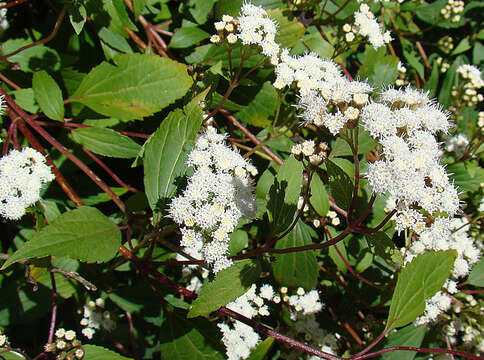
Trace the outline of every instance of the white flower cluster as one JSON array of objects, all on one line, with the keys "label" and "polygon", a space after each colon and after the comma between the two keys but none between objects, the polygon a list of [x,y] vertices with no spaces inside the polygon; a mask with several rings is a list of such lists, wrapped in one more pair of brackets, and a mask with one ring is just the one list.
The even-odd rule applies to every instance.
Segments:
[{"label": "white flower cluster", "polygon": [[442,312],[449,310],[452,298],[449,294],[453,294],[457,292],[457,284],[456,280],[467,275],[471,269],[472,265],[478,262],[480,255],[480,251],[475,247],[473,239],[467,233],[470,227],[464,218],[454,218],[448,223],[440,222],[440,237],[437,241],[431,238],[427,233],[423,233],[418,240],[413,242],[405,256],[405,262],[408,262],[426,249],[441,250],[447,250],[452,249],[457,251],[457,257],[454,263],[451,276],[444,285],[446,293],[440,291],[430,299],[426,300],[426,306],[425,313],[416,320],[417,325],[435,321]]},{"label": "white flower cluster", "polygon": [[445,73],[450,67],[450,63],[447,63],[449,62],[443,60],[443,58],[439,56],[439,57],[436,58],[435,61],[440,68],[440,71],[441,73]]},{"label": "white flower cluster", "polygon": [[292,154],[295,155],[296,159],[301,160],[303,156],[314,166],[319,166],[327,157],[327,152],[329,148],[326,142],[321,142],[317,144],[312,140],[305,140],[304,142],[292,146],[291,151]]},{"label": "white flower cluster", "polygon": [[[450,322],[448,325],[444,326],[443,331],[444,335],[448,337],[449,343],[453,346],[463,344],[468,349],[474,347],[476,353],[484,353],[484,332],[482,331],[482,327],[475,318],[464,317],[464,321],[459,318]],[[467,295],[465,301],[466,303],[473,302],[478,303],[473,299],[472,295]]]},{"label": "white flower cluster", "polygon": [[56,338],[55,342],[46,344],[44,347],[45,352],[51,353],[56,352],[60,352],[56,359],[84,359],[84,351],[82,348],[81,343],[76,337],[75,331],[71,330],[66,330],[63,328],[59,328],[55,333]]},{"label": "white flower cluster", "polygon": [[174,198],[169,206],[169,215],[177,224],[184,225],[181,229],[182,236],[181,245],[188,254],[195,257],[202,257],[208,264],[212,266],[215,273],[230,266],[232,262],[227,256],[229,245],[229,235],[236,227],[240,217],[253,218],[256,214],[256,204],[252,186],[249,181],[249,174],[256,175],[258,170],[238,153],[226,146],[224,141],[226,136],[222,134],[218,134],[215,128],[209,126],[204,133],[198,136],[194,148],[188,156],[187,165],[194,168],[194,173],[188,180],[188,184],[182,195]]},{"label": "white flower cluster", "polygon": [[484,111],[480,111],[478,115],[478,117],[477,126],[482,130],[480,131],[484,131]]},{"label": "white flower cluster", "polygon": [[441,9],[441,13],[445,20],[446,19],[451,19],[451,22],[458,22],[462,19],[460,14],[464,11],[464,7],[465,3],[463,0],[448,0],[447,4]]},{"label": "white flower cluster", "polygon": [[484,96],[477,91],[484,86],[484,82],[481,71],[476,67],[472,65],[467,64],[463,64],[457,68],[457,72],[464,81],[462,92],[461,94],[457,88],[453,88],[452,93],[453,97],[461,96],[466,106],[472,106],[484,100]]},{"label": "white flower cluster", "polygon": [[26,148],[21,151],[15,150],[11,150],[8,155],[4,156],[0,159],[0,215],[11,220],[16,220],[21,218],[25,213],[26,208],[32,205],[40,199],[40,192],[42,185],[51,181],[55,178],[51,171],[50,167],[45,164],[45,159],[42,154],[31,148]]},{"label": "white flower cluster", "polygon": [[296,83],[300,95],[299,108],[303,109],[301,116],[305,123],[312,124],[319,127],[325,127],[334,135],[338,134],[348,121],[352,121],[358,117],[360,107],[367,103],[372,88],[367,83],[358,81],[350,81],[343,77],[338,66],[330,60],[324,60],[313,54],[307,54],[300,57],[293,57],[284,49],[281,56],[281,61],[276,67],[275,71],[277,76],[273,87],[280,88]]},{"label": "white flower cluster", "polygon": [[[250,355],[250,350],[255,347],[260,341],[259,334],[251,327],[239,321],[235,321],[232,325],[224,323],[219,323],[218,326],[223,334],[222,341],[226,348],[227,359],[232,360],[247,359]],[[254,283],[249,290],[243,295],[238,298],[234,301],[226,305],[226,307],[251,319],[256,315],[269,316],[268,306],[264,304],[264,300],[273,300],[274,291],[270,285],[263,285],[259,291],[259,295],[257,295],[257,288]]]},{"label": "white flower cluster", "polygon": [[229,15],[223,15],[222,20],[214,24],[218,34],[211,37],[210,40],[213,43],[220,43],[223,38],[226,38],[228,43],[232,44],[236,43],[239,38],[244,45],[256,45],[262,47],[262,53],[270,58],[273,64],[277,64],[280,47],[275,41],[275,35],[277,31],[277,27],[274,21],[269,18],[267,13],[262,7],[256,6],[250,3],[244,3],[241,9],[241,15],[235,19]]},{"label": "white flower cluster", "polygon": [[8,344],[8,340],[7,336],[0,331],[0,348],[6,347]]},{"label": "white flower cluster", "polygon": [[446,140],[445,148],[447,152],[454,152],[458,155],[462,155],[469,143],[469,141],[466,135],[464,134],[458,134]]},{"label": "white flower cluster", "polygon": [[370,43],[375,49],[384,45],[387,43],[391,42],[392,38],[389,30],[384,33],[382,31],[381,25],[377,22],[374,15],[367,4],[361,4],[359,10],[360,11],[355,12],[355,24],[358,30],[357,30],[359,34],[365,37],[368,37]]},{"label": "white flower cluster", "polygon": [[[281,299],[291,307],[291,317],[293,321],[301,320],[298,327],[309,326],[306,321],[312,321],[311,325],[316,335],[316,330],[319,326],[314,318],[314,314],[320,311],[324,307],[319,300],[319,294],[317,290],[313,290],[305,294],[304,288],[298,288],[296,294],[289,296],[287,287],[280,288],[280,293],[276,293],[271,285],[265,284],[261,286],[257,293],[257,287],[254,283],[246,293],[227,305],[228,308],[245,316],[251,319],[256,316],[266,316],[270,315],[269,308],[265,302],[270,303],[279,304]],[[260,341],[260,336],[250,327],[236,320],[233,324],[219,323],[218,325],[223,335],[222,341],[226,347],[226,353],[229,360],[245,359],[249,357],[251,349],[255,347]]]},{"label": "white flower cluster", "polygon": [[[370,186],[375,194],[388,194],[397,202],[396,230],[401,231],[409,228],[423,236],[428,236],[430,242],[437,242],[446,236],[445,225],[449,223],[449,218],[455,215],[459,208],[459,199],[457,190],[450,182],[443,166],[439,162],[439,147],[434,135],[438,131],[447,131],[450,126],[447,114],[443,112],[439,106],[429,100],[428,94],[408,87],[402,90],[388,89],[381,94],[381,103],[376,102],[369,104],[362,109],[361,120],[364,129],[381,143],[383,150],[383,158],[369,165],[367,177]],[[428,213],[426,217],[420,212],[421,208]],[[432,227],[427,226],[433,221]]]},{"label": "white flower cluster", "polygon": [[92,339],[93,335],[95,334],[96,330],[103,329],[109,332],[113,330],[116,326],[116,324],[111,318],[110,312],[104,310],[105,303],[102,298],[98,298],[94,301],[89,301],[83,308],[83,317],[79,324],[85,328],[82,330],[82,334],[89,339]]}]

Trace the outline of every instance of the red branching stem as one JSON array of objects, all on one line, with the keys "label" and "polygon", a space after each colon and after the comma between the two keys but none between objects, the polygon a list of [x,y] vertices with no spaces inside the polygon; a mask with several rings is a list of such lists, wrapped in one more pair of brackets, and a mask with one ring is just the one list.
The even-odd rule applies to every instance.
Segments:
[{"label": "red branching stem", "polygon": [[2,154],[5,155],[7,154],[10,141],[12,134],[16,129],[16,121],[12,119],[12,120],[9,126],[6,139],[3,146]]},{"label": "red branching stem", "polygon": [[128,321],[129,327],[130,338],[132,350],[132,354],[135,359],[136,360],[140,360],[140,358],[138,354],[137,353],[137,348],[134,330],[133,322],[132,317],[130,313],[126,311],[125,314]]},{"label": "red branching stem", "polygon": [[379,231],[393,216],[396,212],[398,210],[394,209],[381,221],[381,223],[374,228],[368,228],[366,232],[369,233],[373,233]]},{"label": "red branching stem", "polygon": [[0,5],[0,9],[13,7],[21,4],[25,2],[29,1],[31,0],[16,0],[12,1],[2,5]]},{"label": "red branching stem", "polygon": [[[36,123],[42,126],[59,126],[69,128],[89,128],[94,126],[69,122],[47,121],[36,121]],[[129,136],[147,139],[152,135],[140,133],[128,131],[113,129],[112,130],[117,132],[120,134]]]},{"label": "red branching stem", "polygon": [[388,332],[388,330],[385,330],[371,343],[364,349],[351,357],[350,359],[357,359],[361,356],[367,353],[379,343],[385,336]]},{"label": "red branching stem", "polygon": [[0,59],[4,60],[21,52],[29,48],[35,47],[35,46],[46,43],[53,39],[55,35],[56,35],[65,16],[66,12],[66,6],[64,6],[61,11],[57,19],[52,32],[45,38],[37,41],[31,44],[30,44],[23,46],[16,50],[8,54],[1,56],[0,55]]},{"label": "red branching stem", "polygon": [[82,150],[99,165],[120,185],[130,191],[136,193],[140,191],[135,188],[130,186],[125,183],[101,160],[98,157],[88,150],[82,146]]},{"label": "red branching stem", "polygon": [[49,271],[52,287],[52,300],[51,317],[49,330],[48,339],[48,343],[52,343],[55,329],[56,322],[57,306],[57,293],[55,275],[54,273]]},{"label": "red branching stem", "polygon": [[281,165],[283,164],[283,161],[275,154],[265,145],[261,145],[261,141],[238,121],[229,111],[222,109],[217,110],[226,117],[229,121],[243,132],[245,136],[247,136],[254,144],[259,146],[276,164]]},{"label": "red branching stem", "polygon": [[480,294],[484,293],[484,289],[480,289],[482,290],[465,290],[459,291],[459,293],[470,294]]},{"label": "red branching stem", "polygon": [[[345,265],[352,274],[358,279],[367,284],[371,286],[379,289],[383,287],[379,285],[378,285],[367,279],[354,270],[343,255],[336,245],[333,245],[337,253]],[[328,236],[330,235],[328,231]]]},{"label": "red branching stem", "polygon": [[81,206],[85,204],[82,200],[71,186],[64,177],[40,143],[28,128],[25,123],[19,116],[15,120],[16,123],[18,123],[18,127],[33,148],[43,154],[46,160],[46,164],[50,167],[52,172],[55,176],[57,182],[69,199],[73,201],[76,206]]},{"label": "red branching stem", "polygon": [[4,90],[0,87],[0,94],[3,94],[9,106],[27,123],[40,135],[47,141],[68,158],[86,174],[95,183],[110,196],[114,203],[119,207],[122,212],[127,212],[127,208],[123,201],[111,190],[109,186],[102,181],[93,171],[59,142],[32,119],[32,117],[22,110]]},{"label": "red branching stem", "polygon": [[[259,323],[225,307],[221,307],[218,311],[218,314],[222,316],[228,316],[234,319],[242,322],[250,326],[255,330],[261,333],[272,337],[277,340],[287,344],[302,351],[318,356],[321,358],[329,360],[340,360],[340,357],[327,353],[311,347],[294,339],[288,337]],[[198,295],[183,287],[146,264],[142,263],[139,259],[126,248],[121,246],[120,251],[123,256],[137,265],[143,273],[152,275],[158,282],[176,290],[187,299],[195,299]]]},{"label": "red branching stem", "polygon": [[376,357],[385,353],[395,351],[411,351],[423,353],[431,353],[450,354],[463,357],[474,360],[482,360],[482,357],[460,351],[455,350],[441,349],[423,348],[404,346],[397,346],[393,347],[390,347],[379,350],[372,353],[360,356],[352,359],[353,360],[362,360]]},{"label": "red branching stem", "polygon": [[15,90],[21,90],[21,88],[16,84],[5,76],[4,75],[0,73],[0,80],[4,81],[4,82]]}]

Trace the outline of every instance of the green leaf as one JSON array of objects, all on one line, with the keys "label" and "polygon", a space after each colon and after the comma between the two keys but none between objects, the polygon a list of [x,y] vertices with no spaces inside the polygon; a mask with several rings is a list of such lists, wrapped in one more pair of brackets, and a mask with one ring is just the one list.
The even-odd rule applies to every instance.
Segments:
[{"label": "green leaf", "polygon": [[337,205],[344,209],[349,209],[351,203],[353,191],[353,185],[352,181],[348,175],[338,166],[333,162],[330,159],[325,162],[327,168],[329,184],[330,192],[334,199]]},{"label": "green leaf", "polygon": [[90,151],[100,155],[117,158],[135,158],[140,150],[141,146],[134,141],[132,139],[113,130],[105,128],[93,127],[81,128],[73,130],[71,133],[73,140],[80,144]]},{"label": "green leaf", "polygon": [[133,53],[131,47],[125,38],[118,34],[110,30],[103,26],[98,33],[99,38],[105,43],[111,47],[122,52],[127,53]]},{"label": "green leaf", "polygon": [[83,206],[74,210],[66,212],[57,218],[51,223],[43,228],[30,239],[30,241],[26,242],[4,263],[1,269],[4,269],[17,261],[48,256],[67,256],[71,258],[90,263],[96,262],[100,263],[105,262],[113,258],[116,254],[121,243],[121,233],[117,225],[95,208]]},{"label": "green leaf", "polygon": [[294,17],[291,19],[283,15],[283,11],[277,7],[277,9],[268,10],[268,14],[271,19],[275,20],[278,25],[278,31],[274,40],[278,43],[283,47],[289,48],[295,45],[300,38],[304,35],[306,29],[302,23],[301,23]]},{"label": "green leaf", "polygon": [[456,80],[457,74],[457,68],[462,64],[466,63],[464,56],[459,56],[452,64],[450,68],[446,71],[446,75],[443,81],[441,90],[440,91],[438,99],[439,102],[446,107],[450,105],[452,97],[451,92]]},{"label": "green leaf", "polygon": [[261,267],[259,263],[249,259],[236,262],[228,268],[218,272],[214,280],[203,286],[199,295],[192,304],[192,308],[186,317],[191,318],[203,315],[207,315],[223,306],[233,301],[245,293],[249,289],[251,285],[257,281],[261,272]]},{"label": "green leaf", "polygon": [[84,359],[89,360],[128,360],[132,359],[120,355],[113,351],[107,349],[103,347],[89,344],[81,346],[85,350]]},{"label": "green leaf", "polygon": [[389,330],[406,325],[413,321],[425,311],[425,299],[432,297],[435,293],[441,289],[445,281],[449,277],[457,253],[453,250],[447,251],[429,251],[418,256],[405,266],[399,275],[392,299],[386,329]]},{"label": "green leaf", "polygon": [[64,107],[61,89],[59,87],[53,78],[45,71],[34,72],[32,84],[34,95],[41,109],[47,117],[53,120],[64,121]]},{"label": "green leaf", "polygon": [[145,116],[149,116],[165,107],[185,95],[192,83],[192,79],[188,76],[186,66],[169,59],[147,54],[125,54],[115,57],[116,66],[103,62],[92,70],[84,79],[70,100],[84,104],[100,114],[114,117],[125,121],[135,119],[140,119]]},{"label": "green leaf", "polygon": [[142,14],[142,13],[144,9],[148,3],[148,0],[133,0],[134,5],[135,15],[136,17]]},{"label": "green leaf", "polygon": [[365,237],[368,243],[371,252],[387,261],[387,262],[392,263],[403,264],[403,260],[402,256],[400,252],[393,242],[384,231],[377,231],[379,232],[365,234]]},{"label": "green leaf", "polygon": [[314,174],[310,186],[311,192],[310,203],[313,207],[316,212],[321,216],[325,216],[330,208],[328,195],[325,187],[318,174]]},{"label": "green leaf", "polygon": [[462,39],[452,52],[451,55],[457,55],[467,51],[472,48],[471,44],[470,43],[469,37],[464,37],[466,38]]},{"label": "green leaf", "polygon": [[185,317],[184,312],[176,310],[176,311],[169,313],[160,330],[160,346],[161,354],[163,359],[181,360],[224,360],[224,350],[221,346],[219,340],[221,336],[219,330],[215,325],[204,319],[200,318],[188,320]]},{"label": "green leaf", "polygon": [[473,267],[466,282],[469,284],[480,287],[484,287],[484,258],[480,258],[482,259],[476,264]]},{"label": "green leaf", "polygon": [[345,274],[346,273],[348,269],[344,262],[336,250],[335,247],[339,250],[341,254],[345,259],[346,260],[348,260],[347,253],[345,245],[343,241],[341,241],[336,244],[330,247],[328,253],[331,259],[332,259],[336,266],[338,270]]},{"label": "green leaf", "polygon": [[[54,72],[60,69],[60,62],[61,60],[59,54],[55,50],[41,44],[26,49],[8,58],[9,62],[13,63],[17,63],[21,71],[28,72],[33,72],[43,70],[50,72]],[[0,44],[1,54],[9,54],[27,45],[31,45],[33,41],[24,39],[10,39]]]},{"label": "green leaf", "polygon": [[87,15],[85,7],[81,4],[80,3],[76,3],[76,5],[70,4],[68,7],[69,19],[74,30],[78,36],[81,32],[85,24]]},{"label": "green leaf", "polygon": [[252,350],[250,356],[246,359],[249,360],[263,360],[265,359],[267,354],[272,346],[275,340],[275,339],[271,337],[267,337],[266,339],[257,345],[257,347]]},{"label": "green leaf", "polygon": [[26,88],[28,89],[23,89],[11,92],[14,94],[16,103],[23,109],[31,113],[36,113],[39,109],[39,107],[35,100],[34,92],[32,88]]},{"label": "green leaf", "polygon": [[[385,344],[385,347],[403,346],[416,347],[420,347],[425,335],[427,330],[426,326],[419,326],[409,325],[404,328],[400,329],[389,336]],[[383,360],[413,360],[417,353],[412,351],[393,351],[388,353],[383,354],[381,358]]]},{"label": "green leaf", "polygon": [[398,70],[397,66],[399,61],[397,57],[391,56],[385,56],[376,62],[370,71],[368,78],[370,82],[374,86],[379,87],[384,85],[393,84],[398,76]]},{"label": "green leaf", "polygon": [[25,358],[24,356],[14,350],[10,350],[12,351],[3,352],[1,353],[0,358],[2,360],[24,360]]},{"label": "green leaf", "polygon": [[194,141],[200,128],[203,118],[203,113],[198,103],[204,99],[207,92],[206,90],[185,106],[183,110],[179,109],[172,111],[157,130],[148,140],[145,145],[143,161],[144,165],[144,181],[146,194],[151,208],[155,210],[160,201],[164,201],[172,196],[176,189],[174,182],[177,177],[183,176],[186,170],[185,162],[189,151],[189,147]]},{"label": "green leaf", "polygon": [[236,114],[236,117],[246,124],[261,127],[267,126],[271,124],[269,117],[273,116],[277,108],[278,96],[277,92],[270,82],[265,82],[260,90],[251,102],[241,111]]},{"label": "green leaf", "polygon": [[430,76],[427,82],[424,87],[425,91],[429,91],[429,96],[430,98],[434,98],[436,93],[437,86],[438,86],[440,71],[440,67],[438,63],[434,62],[432,66],[432,71]]},{"label": "green leaf", "polygon": [[191,27],[183,27],[177,30],[174,34],[169,44],[170,48],[186,48],[194,45],[205,39],[209,38],[211,35],[197,27],[189,26]]},{"label": "green leaf", "polygon": [[229,235],[230,239],[229,248],[229,252],[231,256],[235,256],[236,255],[245,248],[247,247],[248,243],[248,233],[245,231],[238,229],[237,229]]},{"label": "green leaf", "polygon": [[[364,154],[371,151],[375,148],[377,144],[374,139],[370,136],[368,132],[360,128],[358,134],[358,154]],[[330,156],[331,158],[336,157],[348,156],[352,156],[353,154],[351,149],[347,142],[341,138],[338,137],[332,146]]]},{"label": "green leaf", "polygon": [[470,163],[464,164],[462,161],[456,164],[448,167],[447,171],[451,180],[453,180],[455,185],[461,190],[471,191],[471,192],[475,191],[479,189],[481,183],[484,182],[484,169],[480,167],[471,168]]},{"label": "green leaf", "polygon": [[284,163],[280,168],[269,191],[269,200],[267,206],[270,224],[274,234],[282,232],[288,228],[292,222],[296,211],[302,183],[302,179],[303,167],[302,163],[291,156]]},{"label": "green leaf", "polygon": [[[292,288],[296,288],[300,286],[308,290],[315,288],[317,284],[319,271],[316,256],[313,250],[295,252],[284,254],[275,254],[276,261],[272,263],[273,274],[276,281],[281,285],[287,286]],[[315,234],[311,227],[299,220],[293,230],[285,237],[277,242],[275,246],[276,249],[282,249],[300,246],[308,245],[312,243],[311,237]]]}]

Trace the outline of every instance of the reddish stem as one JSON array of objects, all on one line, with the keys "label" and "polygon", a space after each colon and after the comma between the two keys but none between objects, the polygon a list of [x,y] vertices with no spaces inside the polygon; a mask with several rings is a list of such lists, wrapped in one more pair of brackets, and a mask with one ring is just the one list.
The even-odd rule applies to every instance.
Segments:
[{"label": "reddish stem", "polygon": [[49,271],[52,287],[52,299],[51,318],[49,331],[48,338],[48,343],[52,343],[54,334],[56,321],[57,305],[57,291],[56,286],[55,275],[53,272]]},{"label": "reddish stem", "polygon": [[90,157],[108,173],[118,184],[130,191],[136,193],[140,191],[128,185],[121,180],[109,167],[90,151],[83,147],[82,146],[82,150]]},{"label": "reddish stem", "polygon": [[0,5],[0,9],[7,8],[8,8],[19,5],[25,2],[29,1],[31,0],[15,0],[10,2],[9,2],[3,5]]}]

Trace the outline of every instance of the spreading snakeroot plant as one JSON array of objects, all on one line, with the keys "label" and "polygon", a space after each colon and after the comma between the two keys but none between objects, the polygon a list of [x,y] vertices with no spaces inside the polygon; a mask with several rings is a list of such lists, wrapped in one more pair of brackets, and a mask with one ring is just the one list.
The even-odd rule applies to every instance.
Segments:
[{"label": "spreading snakeroot plant", "polygon": [[198,136],[193,149],[188,156],[187,165],[194,169],[194,173],[188,180],[188,184],[182,195],[174,198],[169,207],[169,213],[175,222],[181,225],[182,238],[180,243],[188,254],[196,258],[202,258],[212,267],[215,273],[230,266],[232,262],[227,256],[229,248],[229,235],[236,227],[241,216],[250,219],[256,216],[256,205],[252,186],[248,176],[257,174],[256,169],[238,153],[229,148],[225,143],[225,135],[217,133],[216,129],[209,126],[203,133]]},{"label": "spreading snakeroot plant", "polygon": [[263,1],[259,0],[133,0],[93,2],[50,0],[48,8],[42,1],[20,0],[0,3],[0,273],[0,359],[59,360],[91,359],[132,360],[152,359],[271,360],[462,359],[481,360],[484,355],[484,147],[482,3],[477,0],[330,0]]}]

